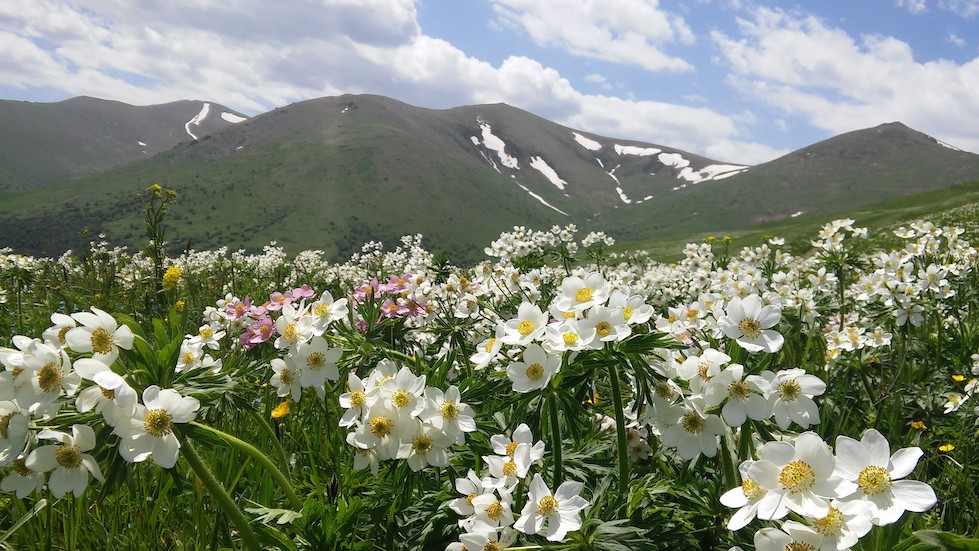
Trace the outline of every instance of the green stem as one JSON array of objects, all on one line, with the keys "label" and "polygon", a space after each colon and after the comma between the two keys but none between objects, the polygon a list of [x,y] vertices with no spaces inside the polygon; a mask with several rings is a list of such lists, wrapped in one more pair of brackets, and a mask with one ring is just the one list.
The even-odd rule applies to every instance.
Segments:
[{"label": "green stem", "polygon": [[272,442],[280,468],[283,473],[288,474],[288,461],[284,450],[277,436],[272,428],[263,416],[256,410],[249,408],[246,410],[256,421]]},{"label": "green stem", "polygon": [[236,526],[246,547],[253,551],[260,551],[261,547],[247,519],[207,466],[198,455],[191,441],[186,438],[182,433],[178,433],[178,437],[181,441],[181,447],[182,455],[203,484]]},{"label": "green stem", "polygon": [[547,399],[551,428],[551,442],[552,454],[554,461],[554,465],[552,485],[555,488],[560,485],[563,475],[563,459],[562,455],[563,451],[561,430],[559,420],[557,403],[553,391],[547,395]]},{"label": "green stem", "polygon": [[298,497],[291,485],[289,481],[268,457],[267,455],[250,444],[220,430],[195,422],[190,423],[195,427],[209,432],[220,437],[237,449],[249,455],[265,468],[271,475],[274,480],[284,491],[288,499],[293,510],[298,511],[302,510],[302,502]]},{"label": "green stem", "polygon": [[612,393],[615,414],[618,451],[619,483],[619,491],[620,495],[624,495],[629,482],[629,469],[628,446],[625,423],[625,418],[617,366],[615,363],[609,363],[610,384]]}]

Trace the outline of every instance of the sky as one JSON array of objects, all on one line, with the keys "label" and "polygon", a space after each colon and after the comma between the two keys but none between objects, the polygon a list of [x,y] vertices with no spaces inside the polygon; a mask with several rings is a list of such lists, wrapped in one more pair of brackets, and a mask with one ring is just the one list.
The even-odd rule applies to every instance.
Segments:
[{"label": "sky", "polygon": [[385,95],[412,105],[434,109],[502,102],[576,129],[608,137],[649,142],[736,164],[758,164],[841,133],[898,121],[961,149],[979,153],[979,0],[818,0],[795,3],[756,0],[247,0],[1,0],[0,5],[0,99],[51,102],[84,95],[142,105],[189,99],[215,102],[251,116],[299,101],[348,93]]}]

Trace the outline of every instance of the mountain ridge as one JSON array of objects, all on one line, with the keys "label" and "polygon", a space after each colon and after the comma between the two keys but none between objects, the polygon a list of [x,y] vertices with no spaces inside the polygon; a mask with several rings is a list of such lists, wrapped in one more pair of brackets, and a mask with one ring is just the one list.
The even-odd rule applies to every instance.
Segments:
[{"label": "mountain ridge", "polygon": [[979,178],[979,155],[958,150],[896,122],[843,134],[756,166],[730,165],[664,145],[612,138],[560,125],[506,104],[471,105],[439,110],[419,108],[379,95],[344,95],[301,101],[222,127],[199,139],[186,141],[144,159],[70,180],[19,190],[0,190],[0,244],[46,255],[85,245],[77,235],[83,227],[107,234],[114,243],[133,244],[142,239],[137,194],[154,181],[177,191],[182,207],[173,213],[173,241],[205,248],[224,245],[255,250],[273,240],[290,250],[321,249],[333,256],[347,255],[368,240],[396,241],[401,235],[421,233],[438,246],[464,260],[473,260],[489,241],[515,225],[544,227],[574,223],[585,229],[603,230],[620,239],[640,239],[686,231],[721,231],[789,217],[800,211],[826,213]]}]

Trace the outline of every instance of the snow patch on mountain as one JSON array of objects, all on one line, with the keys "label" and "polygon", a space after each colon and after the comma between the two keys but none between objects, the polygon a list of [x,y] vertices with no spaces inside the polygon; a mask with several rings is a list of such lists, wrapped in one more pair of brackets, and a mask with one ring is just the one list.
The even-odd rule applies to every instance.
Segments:
[{"label": "snow patch on mountain", "polygon": [[560,178],[555,170],[551,167],[539,156],[533,156],[530,160],[530,166],[540,172],[553,184],[560,190],[564,190],[567,185],[567,182]]},{"label": "snow patch on mountain", "polygon": [[689,167],[684,167],[680,172],[677,178],[686,180],[692,183],[698,183],[704,181],[721,179],[746,171],[748,167],[740,165],[719,165],[710,165],[702,169],[696,171]]},{"label": "snow patch on mountain", "polygon": [[690,161],[686,159],[678,153],[660,153],[657,159],[666,166],[671,166],[675,168],[684,168],[690,166]]},{"label": "snow patch on mountain", "polygon": [[618,179],[613,172],[622,165],[617,165],[610,171],[605,172],[616,182],[616,191],[623,203],[628,204],[632,202],[624,192]]},{"label": "snow patch on mountain", "polygon": [[961,149],[950,144],[936,139],[935,141],[940,145],[947,148],[957,151],[962,151]]},{"label": "snow patch on mountain", "polygon": [[[478,116],[477,121],[482,131],[482,145],[488,149],[496,152],[502,165],[508,168],[519,170],[518,162],[516,158],[507,154],[505,150],[506,145],[504,141],[493,134],[491,125]],[[478,141],[473,142],[479,145]],[[473,137],[474,141],[477,138]]]},{"label": "snow patch on mountain", "polygon": [[142,146],[143,147],[147,146],[147,144],[141,141],[137,141],[138,145]]},{"label": "snow patch on mountain", "polygon": [[598,142],[594,140],[588,138],[576,132],[573,132],[573,135],[576,142],[586,149],[593,151],[597,151],[601,149],[602,145]]},{"label": "snow patch on mountain", "polygon": [[514,180],[517,184],[520,187],[529,194],[529,195],[537,200],[542,204],[565,216],[568,216],[568,214],[555,207],[542,198],[542,197],[535,193],[525,186]]},{"label": "snow patch on mountain", "polygon": [[185,124],[185,130],[192,139],[197,140],[198,138],[190,129],[191,125],[195,125],[199,126],[204,119],[208,116],[210,109],[210,103],[204,102],[201,110],[198,114]]},{"label": "snow patch on mountain", "polygon": [[244,121],[248,118],[241,116],[228,112],[221,112],[221,118],[229,123],[236,124]]},{"label": "snow patch on mountain", "polygon": [[614,149],[617,154],[622,155],[649,156],[654,155],[661,152],[663,150],[656,148],[644,148],[636,146],[627,146],[618,144],[614,144]]}]

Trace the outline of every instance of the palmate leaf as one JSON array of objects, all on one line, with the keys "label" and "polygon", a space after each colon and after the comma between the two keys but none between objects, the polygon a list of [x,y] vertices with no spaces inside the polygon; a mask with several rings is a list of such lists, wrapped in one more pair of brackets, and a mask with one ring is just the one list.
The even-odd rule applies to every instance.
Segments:
[{"label": "palmate leaf", "polygon": [[949,532],[933,530],[920,530],[915,532],[911,536],[896,547],[894,551],[979,551],[979,538],[969,537]]},{"label": "palmate leaf", "polygon": [[257,516],[256,520],[264,524],[274,521],[279,525],[292,523],[296,519],[301,517],[303,513],[287,509],[270,508],[262,506],[256,507],[246,507],[245,511]]}]

